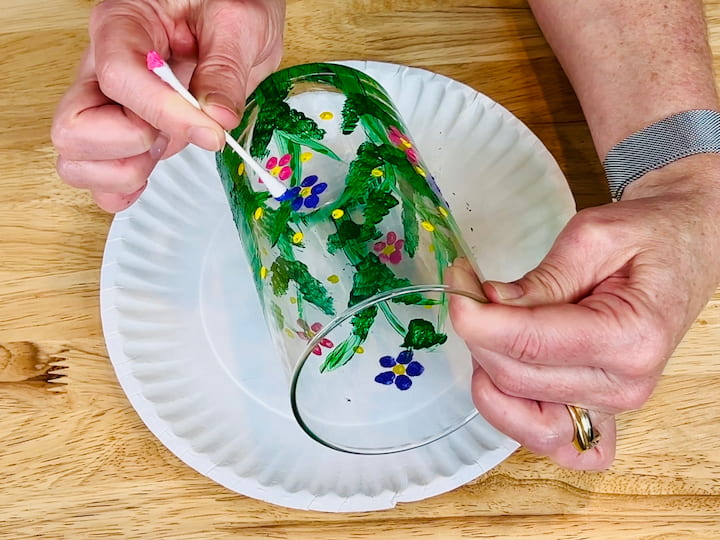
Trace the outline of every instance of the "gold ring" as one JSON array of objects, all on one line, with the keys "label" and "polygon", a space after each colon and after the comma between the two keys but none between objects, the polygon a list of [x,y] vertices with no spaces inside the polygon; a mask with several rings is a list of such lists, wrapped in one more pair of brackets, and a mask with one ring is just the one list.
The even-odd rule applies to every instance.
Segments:
[{"label": "gold ring", "polygon": [[589,450],[595,447],[600,442],[600,434],[593,426],[588,412],[586,409],[570,405],[566,405],[574,425],[575,431],[573,443],[577,449],[581,452]]}]

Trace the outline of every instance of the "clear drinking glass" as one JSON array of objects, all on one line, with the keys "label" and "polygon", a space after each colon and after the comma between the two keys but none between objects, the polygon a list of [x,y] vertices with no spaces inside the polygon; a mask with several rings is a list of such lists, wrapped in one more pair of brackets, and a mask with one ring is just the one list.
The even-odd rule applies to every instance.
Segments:
[{"label": "clear drinking glass", "polygon": [[470,397],[471,363],[465,344],[454,333],[448,317],[448,296],[459,294],[486,301],[470,292],[451,289],[443,283],[443,273],[457,256],[472,260],[449,209],[389,96],[375,80],[357,70],[337,64],[317,63],[286,68],[269,76],[250,97],[242,121],[233,134],[268,171],[288,186],[282,201],[272,198],[256,174],[229,148],[217,155],[217,163],[239,234],[252,270],[267,324],[284,361],[293,414],[304,430],[318,442],[341,451],[364,454],[381,454],[406,450],[427,444],[457,429],[477,414]]}]

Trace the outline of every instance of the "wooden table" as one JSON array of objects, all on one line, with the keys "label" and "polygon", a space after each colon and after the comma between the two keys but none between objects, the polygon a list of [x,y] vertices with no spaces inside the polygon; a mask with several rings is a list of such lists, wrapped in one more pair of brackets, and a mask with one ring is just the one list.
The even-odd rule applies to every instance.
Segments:
[{"label": "wooden table", "polygon": [[[62,185],[54,171],[55,154],[48,137],[54,105],[71,80],[86,37],[90,0],[4,0],[0,12],[0,164],[0,537],[135,538],[408,538],[510,537],[515,538],[720,538],[720,397],[720,296],[716,293],[674,355],[654,396],[642,411],[620,415],[618,457],[612,469],[601,474],[566,471],[522,450],[476,481],[445,495],[382,512],[347,515],[294,511],[253,500],[228,491],[184,465],[149,433],[122,393],[105,350],[98,309],[99,268],[111,216],[97,209],[86,193]],[[586,126],[571,89],[523,1],[517,0],[384,0],[290,0],[285,65],[315,60],[354,58],[383,60],[427,68],[466,82],[508,107],[544,141],[567,174],[580,208],[607,202],[606,190]],[[720,2],[706,1],[713,45],[720,53]]]}]

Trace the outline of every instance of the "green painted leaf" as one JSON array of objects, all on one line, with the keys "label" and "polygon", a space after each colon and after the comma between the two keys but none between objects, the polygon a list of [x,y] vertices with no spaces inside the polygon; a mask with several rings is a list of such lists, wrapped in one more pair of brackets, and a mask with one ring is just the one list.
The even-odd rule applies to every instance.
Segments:
[{"label": "green painted leaf", "polygon": [[288,222],[292,213],[291,203],[288,201],[276,209],[266,208],[262,220],[262,224],[266,232],[271,245],[275,246],[282,234],[292,236],[292,230]]},{"label": "green painted leaf", "polygon": [[354,315],[351,322],[354,334],[360,337],[364,341],[367,337],[370,329],[377,315],[378,309],[376,305],[372,305]]},{"label": "green painted leaf", "polygon": [[356,352],[356,348],[361,344],[362,340],[357,335],[351,334],[348,338],[338,345],[334,347],[332,351],[327,356],[320,368],[321,373],[334,370],[344,365],[353,357]]},{"label": "green painted leaf", "polygon": [[377,315],[378,311],[377,306],[373,305],[365,309],[354,315],[351,321],[353,332],[348,338],[330,352],[320,369],[322,372],[334,370],[346,364],[354,355],[358,346],[366,339]]},{"label": "green painted leaf", "polygon": [[346,178],[346,186],[344,191],[338,202],[337,206],[343,206],[347,208],[352,207],[364,201],[366,196],[369,191],[376,183],[375,178],[371,175],[371,171],[375,168],[382,166],[384,162],[377,147],[373,144],[369,142],[364,142],[358,147],[357,156],[350,164]]},{"label": "green painted leaf", "polygon": [[300,137],[294,134],[281,131],[277,131],[276,135],[286,138],[299,145],[304,146],[319,153],[338,161],[342,161],[342,158],[340,157],[328,147],[313,139],[305,138]]},{"label": "green painted leaf", "polygon": [[260,157],[264,155],[274,131],[282,131],[287,138],[295,137],[304,144],[309,140],[321,140],[325,134],[325,130],[319,128],[316,122],[300,111],[293,109],[283,101],[268,100],[260,107],[255,124],[250,152],[255,157]]},{"label": "green painted leaf", "polygon": [[401,346],[410,349],[421,349],[430,348],[443,343],[447,342],[447,335],[436,332],[432,323],[423,319],[414,319],[409,322],[408,332]]},{"label": "green painted leaf", "polygon": [[381,221],[391,211],[389,210],[400,202],[389,192],[372,189],[368,196],[363,211],[363,215],[364,219],[363,228],[368,228],[373,227]]},{"label": "green painted leaf", "polygon": [[[380,261],[374,253],[368,253],[355,265],[356,271],[353,280],[353,287],[351,291],[348,306],[352,306],[375,295],[379,292],[411,286],[411,282],[406,278],[400,278],[396,276],[390,268]],[[412,298],[414,294],[408,294],[395,299],[404,303],[420,303],[422,297],[417,295],[418,299]]]},{"label": "green painted leaf", "polygon": [[348,92],[342,111],[343,116],[342,129],[344,134],[350,134],[356,128],[361,116],[367,115],[380,121],[380,123],[387,127],[399,125],[400,121],[392,107],[383,98],[366,92],[356,93]]},{"label": "green painted leaf", "polygon": [[270,309],[274,319],[277,327],[281,329],[284,328],[284,317],[281,309],[276,303],[271,303],[271,307]]},{"label": "green painted leaf", "polygon": [[352,133],[357,127],[360,118],[355,106],[352,101],[349,95],[345,102],[341,113],[342,117],[341,127],[342,133],[346,135]]},{"label": "green painted leaf", "polygon": [[281,296],[287,293],[290,280],[290,276],[289,261],[279,257],[271,266],[271,287],[275,296]]},{"label": "green painted leaf", "polygon": [[407,200],[403,199],[402,216],[402,222],[404,233],[404,237],[405,241],[404,246],[404,250],[410,257],[414,257],[419,241],[419,227],[417,217],[412,202]]},{"label": "green painted leaf", "polygon": [[349,219],[340,222],[337,226],[337,232],[328,236],[327,247],[329,253],[333,254],[342,249],[347,248],[353,248],[372,240],[379,238],[380,234],[376,229],[363,227]]},{"label": "green painted leaf", "polygon": [[273,289],[273,293],[278,296],[286,293],[288,288],[289,282],[292,281],[296,283],[303,298],[317,307],[324,313],[331,316],[335,314],[333,306],[333,300],[329,295],[327,290],[322,283],[311,275],[306,265],[302,261],[289,260],[279,256],[273,263],[270,269],[272,273],[271,280],[271,285]]}]

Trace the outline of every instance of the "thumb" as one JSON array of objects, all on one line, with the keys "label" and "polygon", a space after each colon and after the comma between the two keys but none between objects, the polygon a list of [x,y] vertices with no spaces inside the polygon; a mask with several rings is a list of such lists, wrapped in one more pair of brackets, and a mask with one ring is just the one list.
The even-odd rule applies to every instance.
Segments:
[{"label": "thumb", "polygon": [[197,39],[198,43],[198,62],[190,84],[191,89],[206,113],[214,119],[226,130],[232,129],[238,125],[248,92],[248,80],[253,66],[261,62],[274,41],[276,25],[270,22],[271,15],[262,3],[238,2],[231,0],[217,0],[207,3],[198,21]]},{"label": "thumb", "polygon": [[575,216],[560,234],[549,252],[539,265],[520,279],[512,282],[487,281],[483,283],[483,289],[487,297],[493,302],[517,306],[534,306],[552,304],[574,303],[585,297],[600,283],[610,276],[627,277],[627,265],[631,255],[611,238],[607,232],[580,213]]}]

